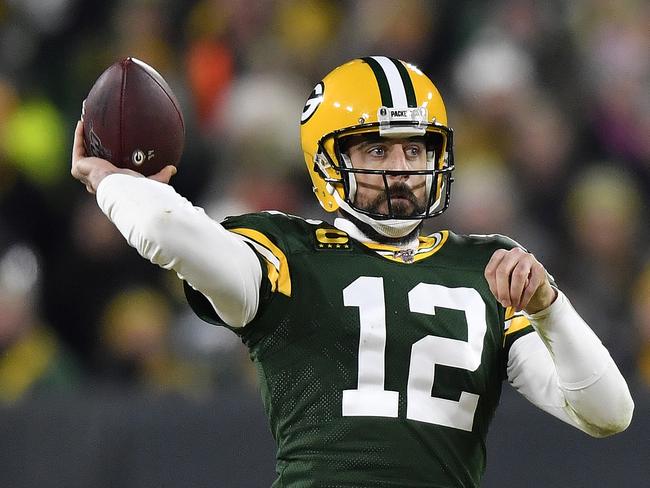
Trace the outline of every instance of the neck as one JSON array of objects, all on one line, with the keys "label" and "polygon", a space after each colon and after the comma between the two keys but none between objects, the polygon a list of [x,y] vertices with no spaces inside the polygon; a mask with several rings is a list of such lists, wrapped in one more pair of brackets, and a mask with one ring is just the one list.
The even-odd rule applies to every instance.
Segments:
[{"label": "neck", "polygon": [[360,241],[371,241],[377,243],[391,245],[399,247],[412,247],[414,242],[416,242],[420,232],[421,224],[408,234],[402,237],[388,237],[383,235],[376,231],[373,227],[350,214],[344,211],[339,211],[340,217],[335,220],[335,226],[347,232],[353,238]]}]

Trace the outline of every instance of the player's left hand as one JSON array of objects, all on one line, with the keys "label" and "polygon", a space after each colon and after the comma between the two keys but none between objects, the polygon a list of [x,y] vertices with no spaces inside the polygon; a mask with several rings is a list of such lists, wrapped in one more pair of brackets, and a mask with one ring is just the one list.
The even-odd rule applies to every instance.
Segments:
[{"label": "player's left hand", "polygon": [[546,271],[542,264],[531,254],[518,247],[509,250],[501,249],[495,251],[487,265],[484,274],[493,295],[504,307],[511,307],[517,311],[523,310],[527,313],[532,314],[540,311],[551,305],[557,297],[557,292],[551,285]]}]

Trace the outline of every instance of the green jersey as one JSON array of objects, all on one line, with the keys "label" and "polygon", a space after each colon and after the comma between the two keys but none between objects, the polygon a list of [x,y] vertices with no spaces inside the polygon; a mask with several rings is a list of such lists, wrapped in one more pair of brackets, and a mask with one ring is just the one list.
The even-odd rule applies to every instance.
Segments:
[{"label": "green jersey", "polygon": [[[498,402],[506,367],[508,346],[515,337],[532,331],[524,318],[511,318],[493,296],[484,277],[484,267],[497,248],[511,248],[517,244],[501,236],[461,236],[445,231],[421,237],[418,249],[407,253],[392,246],[360,243],[327,223],[307,220],[278,213],[258,213],[227,219],[222,225],[243,237],[257,253],[264,272],[260,303],[256,318],[243,328],[234,329],[248,347],[258,371],[264,404],[278,448],[276,487],[478,487],[485,466],[487,430]],[[223,324],[203,295],[186,286],[188,301],[199,316],[212,323]]]}]

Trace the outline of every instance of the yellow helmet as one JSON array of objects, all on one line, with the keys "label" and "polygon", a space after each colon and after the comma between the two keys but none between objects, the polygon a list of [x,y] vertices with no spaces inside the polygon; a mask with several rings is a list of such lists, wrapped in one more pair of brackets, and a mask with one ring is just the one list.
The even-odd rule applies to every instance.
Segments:
[{"label": "yellow helmet", "polygon": [[[341,209],[371,224],[379,220],[387,223],[405,219],[419,223],[422,219],[441,214],[448,207],[453,166],[453,131],[447,127],[447,117],[443,101],[433,82],[415,66],[396,59],[380,56],[373,56],[352,60],[336,68],[317,84],[305,104],[301,118],[301,142],[308,171],[312,180],[314,192],[323,208],[330,213]],[[427,170],[400,171],[399,174],[426,174],[429,203],[421,214],[406,217],[388,214],[374,214],[354,205],[355,184],[354,175],[362,172],[396,174],[390,170],[365,170],[352,168],[342,151],[340,140],[348,136],[375,133],[382,137],[400,137],[425,136],[427,143]]]}]

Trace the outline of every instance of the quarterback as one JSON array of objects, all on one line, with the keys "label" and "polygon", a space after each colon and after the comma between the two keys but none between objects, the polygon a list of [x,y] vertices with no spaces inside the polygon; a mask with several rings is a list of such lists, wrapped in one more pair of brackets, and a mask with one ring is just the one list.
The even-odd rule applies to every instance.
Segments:
[{"label": "quarterback", "polygon": [[82,124],[76,125],[71,172],[95,195],[102,210],[143,257],[162,267],[174,270],[184,282],[188,304],[206,322],[229,328],[244,341],[258,370],[262,399],[277,446],[277,487],[474,487],[480,484],[486,461],[485,437],[505,380],[537,407],[594,437],[604,437],[624,430],[630,422],[634,406],[626,383],[608,352],[535,257],[511,239],[497,235],[459,235],[447,230],[421,235],[422,221],[441,214],[449,205],[454,158],[453,139],[442,98],[431,80],[414,66],[394,58],[375,56],[353,60],[335,69],[318,83],[308,98],[300,120],[302,147],[315,194],[325,211],[338,213],[332,223],[304,219],[273,211],[230,217],[218,224],[167,185],[176,168],[168,167],[149,179],[84,154]]}]

